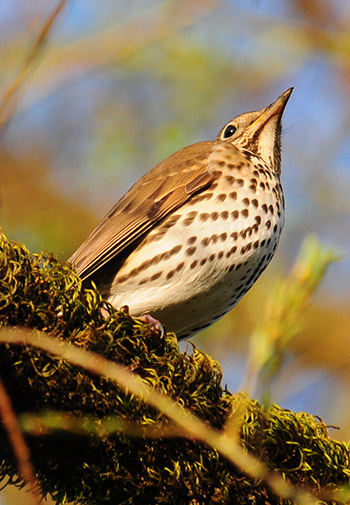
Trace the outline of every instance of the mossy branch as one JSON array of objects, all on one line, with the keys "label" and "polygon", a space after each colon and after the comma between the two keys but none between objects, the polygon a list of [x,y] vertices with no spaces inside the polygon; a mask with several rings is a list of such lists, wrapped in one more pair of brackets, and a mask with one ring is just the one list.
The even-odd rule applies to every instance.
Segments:
[{"label": "mossy branch", "polygon": [[[315,502],[305,491],[330,502],[342,499],[338,493],[350,484],[350,451],[348,446],[331,440],[323,422],[307,414],[297,414],[274,407],[265,408],[241,394],[233,395],[222,387],[220,367],[213,359],[195,349],[192,355],[180,353],[175,336],[169,333],[162,340],[150,327],[107,305],[96,290],[83,291],[80,280],[68,265],[60,263],[50,255],[32,255],[22,244],[11,244],[2,236],[0,242],[0,325],[4,327],[0,335],[3,342],[0,363],[1,375],[25,434],[32,461],[44,494],[50,494],[57,503],[108,504],[223,504]],[[17,473],[17,465],[5,432],[0,431],[0,476],[20,485],[24,481]],[[107,319],[101,314],[102,306],[110,312]]]}]

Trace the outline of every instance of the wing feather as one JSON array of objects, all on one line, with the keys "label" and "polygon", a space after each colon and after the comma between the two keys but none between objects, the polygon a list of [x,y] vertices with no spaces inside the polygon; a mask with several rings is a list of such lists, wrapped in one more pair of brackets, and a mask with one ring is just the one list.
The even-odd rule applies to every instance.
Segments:
[{"label": "wing feather", "polygon": [[208,171],[208,159],[212,151],[214,142],[199,142],[180,150],[156,166],[135,183],[125,195],[121,198],[69,260],[76,268],[83,281],[106,263],[142,236],[164,217],[187,201],[193,194],[197,193],[210,185],[214,178]]}]

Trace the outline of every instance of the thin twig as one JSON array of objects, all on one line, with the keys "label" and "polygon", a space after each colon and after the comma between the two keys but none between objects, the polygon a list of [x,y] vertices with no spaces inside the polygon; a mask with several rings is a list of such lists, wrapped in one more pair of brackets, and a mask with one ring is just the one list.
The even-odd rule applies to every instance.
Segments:
[{"label": "thin twig", "polygon": [[24,82],[24,81],[32,69],[35,62],[46,44],[53,25],[55,21],[67,2],[67,0],[59,0],[57,4],[53,10],[45,20],[26,57],[22,65],[17,74],[6,90],[0,103],[0,130],[2,130],[8,123],[13,114],[19,99],[19,91]]},{"label": "thin twig", "polygon": [[26,443],[15,413],[12,406],[11,400],[6,390],[1,377],[0,380],[0,417],[3,425],[9,437],[10,442],[18,464],[19,473],[22,475],[26,483],[30,485],[31,497],[31,501],[32,505],[40,505],[40,496],[39,485],[35,475],[34,469],[31,461],[29,448]]}]

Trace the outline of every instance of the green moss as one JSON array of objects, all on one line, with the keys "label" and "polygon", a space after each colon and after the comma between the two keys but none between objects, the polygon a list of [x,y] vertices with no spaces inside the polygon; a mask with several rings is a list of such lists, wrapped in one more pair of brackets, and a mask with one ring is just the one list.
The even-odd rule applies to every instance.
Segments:
[{"label": "green moss", "polygon": [[[96,290],[83,291],[80,280],[68,264],[62,264],[50,255],[33,255],[21,244],[11,244],[2,236],[0,242],[0,325],[23,326],[38,329],[128,366],[148,383],[170,396],[215,427],[221,429],[234,408],[244,403],[244,416],[241,432],[242,444],[266,463],[270,469],[281,472],[292,482],[312,488],[316,492],[322,488],[332,490],[341,485],[349,485],[350,450],[347,446],[331,440],[322,421],[306,414],[295,414],[275,406],[265,409],[242,394],[232,395],[222,387],[220,367],[213,359],[195,349],[192,355],[180,353],[175,335],[167,334],[162,340],[151,327],[134,320],[122,311],[116,311],[103,301]],[[51,494],[58,503],[70,502],[95,505],[140,504],[205,504],[288,503],[261,484],[246,477],[210,448],[189,439],[177,438],[156,439],[127,436],[120,432],[98,435],[98,429],[83,435],[60,430],[45,436],[26,436],[34,467],[38,474],[44,494]],[[115,416],[126,422],[139,423],[145,427],[168,422],[161,414],[133,397],[124,393],[122,389],[105,378],[95,376],[59,358],[33,348],[2,345],[0,363],[2,377],[17,413],[51,411],[67,412],[100,426],[100,420]],[[0,476],[20,485],[22,481],[17,475],[17,468],[5,433],[0,430]],[[103,306],[111,314],[106,318],[100,313]]]}]

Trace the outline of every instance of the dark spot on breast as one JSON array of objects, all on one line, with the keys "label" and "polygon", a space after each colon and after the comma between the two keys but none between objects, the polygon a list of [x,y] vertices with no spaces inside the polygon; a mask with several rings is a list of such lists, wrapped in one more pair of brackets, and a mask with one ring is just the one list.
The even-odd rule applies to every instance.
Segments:
[{"label": "dark spot on breast", "polygon": [[231,184],[235,182],[235,177],[233,176],[225,176],[225,179]]},{"label": "dark spot on breast", "polygon": [[278,228],[277,224],[275,224],[273,230],[274,233],[276,233]]},{"label": "dark spot on breast", "polygon": [[220,236],[221,241],[225,241],[227,238],[227,233],[222,233]]},{"label": "dark spot on breast", "polygon": [[196,247],[190,247],[186,250],[186,254],[190,256],[194,254],[196,250]]},{"label": "dark spot on breast", "polygon": [[220,217],[225,220],[227,220],[229,216],[229,212],[228,211],[224,211],[220,213]]},{"label": "dark spot on breast", "polygon": [[[159,255],[154,256],[152,260],[151,259],[151,264],[157,264],[161,261],[162,257],[162,254],[157,254]],[[147,263],[146,261],[145,263]]]},{"label": "dark spot on breast", "polygon": [[244,185],[244,180],[242,179],[236,179],[236,183],[239,187],[243,187]]},{"label": "dark spot on breast", "polygon": [[175,271],[173,270],[172,270],[168,272],[166,276],[166,279],[171,279],[174,275]]},{"label": "dark spot on breast", "polygon": [[172,256],[176,254],[182,249],[182,245],[177,245],[170,250],[164,253],[162,253],[161,258],[162,260],[166,260],[170,258]]},{"label": "dark spot on breast", "polygon": [[251,236],[252,232],[252,228],[251,227],[247,227],[247,228],[243,230],[240,232],[240,236],[243,236],[241,237],[246,238],[247,235]]},{"label": "dark spot on breast", "polygon": [[235,232],[231,233],[230,237],[234,239],[232,240],[237,240],[238,238],[238,232]]},{"label": "dark spot on breast", "polygon": [[193,236],[191,237],[187,240],[187,242],[190,246],[191,245],[195,243],[197,239],[197,237],[195,236]]},{"label": "dark spot on breast", "polygon": [[181,271],[183,268],[185,264],[186,263],[182,262],[178,264],[176,268],[176,271]]},{"label": "dark spot on breast", "polygon": [[[191,198],[188,203],[195,204],[193,203],[198,203],[200,202],[208,199],[208,193],[204,193],[200,194]],[[211,198],[212,194],[213,193],[209,193],[209,199]]]},{"label": "dark spot on breast", "polygon": [[157,279],[161,276],[162,272],[158,272],[154,274],[153,274],[150,279],[152,281],[156,280]]},{"label": "dark spot on breast", "polygon": [[253,248],[256,249],[259,247],[259,241],[258,240],[253,243]]},{"label": "dark spot on breast", "polygon": [[235,211],[233,211],[232,210],[231,215],[234,220],[238,219],[239,215],[239,213],[236,209]]},{"label": "dark spot on breast", "polygon": [[261,208],[262,208],[262,209],[267,215],[268,211],[268,208],[266,204],[263,204]]},{"label": "dark spot on breast", "polygon": [[224,251],[220,251],[218,254],[218,259],[221,259],[224,255]]},{"label": "dark spot on breast", "polygon": [[265,183],[264,182],[260,182],[260,184],[259,185],[262,190],[265,190]]},{"label": "dark spot on breast", "polygon": [[202,213],[199,215],[199,219],[203,222],[207,221],[209,218],[209,213]]},{"label": "dark spot on breast", "polygon": [[248,217],[249,213],[248,209],[244,209],[241,211],[241,215],[246,218]]},{"label": "dark spot on breast", "polygon": [[210,255],[208,259],[210,260],[208,261],[213,261],[214,260],[216,255],[214,253]]},{"label": "dark spot on breast", "polygon": [[245,206],[249,206],[250,202],[251,201],[247,198],[244,198],[242,201],[242,202]]},{"label": "dark spot on breast", "polygon": [[207,262],[207,258],[203,258],[200,262],[201,267],[202,266]]},{"label": "dark spot on breast", "polygon": [[[214,170],[212,173],[214,177],[219,178],[217,177],[221,177],[222,173],[222,171],[218,170]],[[213,187],[212,185],[211,188]]]},{"label": "dark spot on breast", "polygon": [[267,228],[268,229],[272,228],[271,227],[271,221],[269,220],[267,221],[266,221],[265,225]]},{"label": "dark spot on breast", "polygon": [[228,258],[234,253],[237,251],[237,246],[233,246],[226,254],[227,259]]},{"label": "dark spot on breast", "polygon": [[271,205],[269,205],[269,210],[272,215],[274,214],[274,207]]},{"label": "dark spot on breast", "polygon": [[181,216],[180,214],[176,214],[178,215],[173,215],[167,218],[160,228],[161,230],[163,229],[167,230],[171,228],[171,227],[175,225]]},{"label": "dark spot on breast", "polygon": [[166,228],[160,228],[158,232],[153,235],[149,235],[147,242],[159,241],[163,236],[166,232],[167,231]]},{"label": "dark spot on breast", "polygon": [[193,269],[197,266],[198,262],[197,260],[196,260],[192,262],[190,266],[191,269]]},{"label": "dark spot on breast", "polygon": [[238,200],[237,199],[237,192],[233,192],[229,193],[230,200],[231,199],[234,201]]},{"label": "dark spot on breast", "polygon": [[198,213],[199,212],[193,211],[191,211],[191,212],[187,214],[185,219],[183,221],[183,225],[185,226],[189,226],[194,220]]},{"label": "dark spot on breast", "polygon": [[258,225],[262,224],[261,223],[261,217],[259,216],[255,216],[255,220]]},{"label": "dark spot on breast", "polygon": [[218,219],[219,215],[219,213],[217,212],[213,212],[210,214],[210,218],[215,221]]},{"label": "dark spot on breast", "polygon": [[206,238],[202,239],[202,243],[204,246],[208,246],[210,242],[210,238],[208,237],[204,237]]},{"label": "dark spot on breast", "polygon": [[222,193],[218,195],[216,199],[220,202],[226,201],[225,200],[227,196],[225,193]]},{"label": "dark spot on breast", "polygon": [[257,208],[258,206],[258,200],[257,199],[253,199],[251,202],[254,207]]}]

